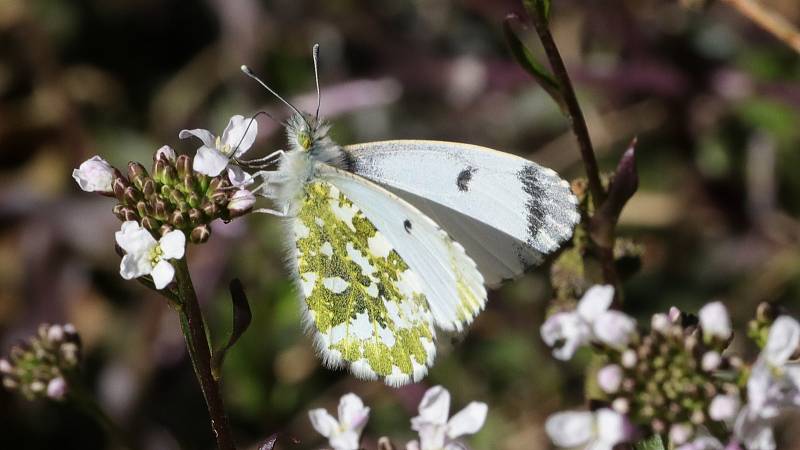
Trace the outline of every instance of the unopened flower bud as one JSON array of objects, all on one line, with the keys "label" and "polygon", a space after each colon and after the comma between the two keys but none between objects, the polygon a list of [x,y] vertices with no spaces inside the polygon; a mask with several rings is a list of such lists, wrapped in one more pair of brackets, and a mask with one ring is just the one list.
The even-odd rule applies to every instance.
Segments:
[{"label": "unopened flower bud", "polygon": [[159,236],[163,236],[170,232],[174,230],[173,226],[169,224],[162,224],[160,228],[159,229]]},{"label": "unopened flower bud", "polygon": [[137,189],[132,186],[128,186],[124,192],[124,203],[130,206],[135,206],[142,198],[140,193]]},{"label": "unopened flower bud", "polygon": [[114,170],[108,162],[98,156],[94,156],[80,165],[78,169],[74,169],[72,174],[73,178],[77,183],[81,189],[87,192],[96,192],[109,195],[113,193],[112,183],[114,178]]},{"label": "unopened flower bud", "polygon": [[142,217],[144,217],[149,215],[153,213],[152,209],[147,203],[143,201],[140,201],[136,203],[136,209],[138,214]]},{"label": "unopened flower bud", "polygon": [[203,220],[203,213],[197,209],[193,208],[188,211],[188,215],[189,223],[193,226],[198,226],[202,224]]},{"label": "unopened flower bud", "polygon": [[222,177],[223,176],[217,176],[213,178],[212,178],[209,183],[208,190],[211,192],[216,191],[224,187],[228,184]]},{"label": "unopened flower bud", "polygon": [[169,195],[169,199],[173,204],[177,206],[186,201],[185,196],[180,191],[176,189],[172,189],[172,190]]},{"label": "unopened flower bud", "polygon": [[202,224],[204,225],[197,226],[191,231],[190,236],[190,241],[193,243],[198,244],[206,242],[209,238],[211,233],[211,228],[206,224]]},{"label": "unopened flower bud", "polygon": [[60,350],[61,355],[64,360],[69,366],[73,366],[77,365],[79,356],[79,348],[77,344],[72,342],[69,342],[61,345]]},{"label": "unopened flower bud", "polygon": [[15,380],[9,377],[4,377],[2,381],[3,386],[7,389],[11,390],[15,389],[20,385]]},{"label": "unopened flower bud", "polygon": [[52,325],[47,331],[47,339],[52,343],[58,343],[64,339],[64,332],[63,328],[59,325]]},{"label": "unopened flower bud", "polygon": [[177,171],[177,175],[181,180],[187,175],[192,175],[192,159],[187,155],[179,155],[176,160],[175,164]]},{"label": "unopened flower bud", "polygon": [[61,377],[56,377],[49,381],[46,391],[47,395],[50,399],[58,401],[63,400],[66,396],[68,389],[66,381]]},{"label": "unopened flower bud", "polygon": [[220,206],[223,206],[230,201],[230,197],[228,192],[224,190],[217,190],[212,193],[209,198],[214,203]]},{"label": "unopened flower bud", "polygon": [[206,202],[201,208],[205,215],[210,218],[214,218],[217,217],[220,211],[216,204],[210,202]]},{"label": "unopened flower bud", "polygon": [[171,163],[176,160],[176,154],[174,150],[168,145],[164,145],[155,152],[154,157],[154,161],[162,160],[166,162]]},{"label": "unopened flower bud", "polygon": [[179,176],[175,168],[171,166],[167,166],[164,173],[162,182],[166,185],[171,186],[175,185],[179,181]]},{"label": "unopened flower bud", "polygon": [[718,352],[714,351],[709,351],[704,354],[701,362],[701,366],[704,371],[709,372],[716,370],[720,365],[722,361],[722,357]]},{"label": "unopened flower bud", "polygon": [[756,320],[762,323],[768,324],[774,321],[777,316],[778,316],[777,309],[773,304],[767,302],[763,302],[758,305],[756,312]]},{"label": "unopened flower bud", "polygon": [[155,201],[153,205],[154,216],[160,220],[167,220],[169,213],[167,204],[159,198]]},{"label": "unopened flower bud", "polygon": [[122,221],[138,221],[139,219],[137,214],[134,210],[129,207],[122,205],[118,204],[113,207],[113,212],[117,218],[118,218]]},{"label": "unopened flower bud", "polygon": [[187,218],[184,213],[179,210],[175,210],[171,215],[169,221],[174,227],[179,228],[184,228],[188,222]]},{"label": "unopened flower bud", "polygon": [[232,218],[241,216],[251,211],[256,201],[256,198],[254,194],[248,190],[244,189],[240,189],[234,193],[229,202],[227,208]]},{"label": "unopened flower bud", "polygon": [[124,201],[125,191],[130,185],[128,182],[117,169],[114,169],[114,176],[112,184],[112,189],[115,197],[120,201]]},{"label": "unopened flower bud", "polygon": [[159,230],[161,226],[161,222],[151,216],[144,216],[141,221],[141,226],[146,229],[152,232]]},{"label": "unopened flower bud", "polygon": [[706,418],[704,412],[699,410],[696,410],[691,414],[690,419],[691,422],[696,425],[700,425],[704,423]]},{"label": "unopened flower bud", "polygon": [[0,359],[0,374],[10,375],[13,371],[13,368],[11,364],[5,359]]},{"label": "unopened flower bud", "polygon": [[681,319],[682,313],[677,307],[673,306],[672,306],[669,311],[668,318],[674,323],[680,323]]},{"label": "unopened flower bud", "polygon": [[137,188],[142,189],[143,184],[145,179],[148,175],[147,171],[143,165],[137,162],[130,162],[128,165],[128,178]]},{"label": "unopened flower bud", "polygon": [[627,398],[619,397],[614,400],[611,405],[614,410],[621,414],[627,414],[630,409],[630,403]]},{"label": "unopened flower bud", "polygon": [[186,197],[187,201],[192,208],[198,208],[202,204],[202,200],[200,196],[195,192],[190,192]]},{"label": "unopened flower bud", "polygon": [[197,190],[197,185],[195,177],[191,174],[187,174],[182,177],[182,184],[185,191],[189,192],[193,192]]},{"label": "unopened flower bud", "polygon": [[638,359],[635,351],[631,349],[627,349],[629,350],[624,351],[621,358],[621,362],[624,367],[629,369],[635,367],[638,361]]},{"label": "unopened flower bud", "polygon": [[32,392],[36,393],[40,393],[46,390],[46,385],[42,382],[37,380],[30,383],[30,388]]},{"label": "unopened flower bud", "polygon": [[607,394],[613,394],[619,391],[623,377],[622,369],[617,364],[611,364],[600,369],[597,374],[597,381],[600,388]]},{"label": "unopened flower bud", "polygon": [[154,195],[156,190],[156,186],[154,180],[150,178],[146,178],[143,185],[142,190],[143,193],[146,198],[149,198]]}]

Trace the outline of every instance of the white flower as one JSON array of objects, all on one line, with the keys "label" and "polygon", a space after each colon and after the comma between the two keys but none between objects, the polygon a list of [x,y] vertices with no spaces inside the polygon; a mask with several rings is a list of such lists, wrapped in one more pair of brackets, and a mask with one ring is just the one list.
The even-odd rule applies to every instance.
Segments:
[{"label": "white flower", "polygon": [[623,373],[621,367],[615,364],[610,364],[600,369],[597,373],[597,381],[599,386],[605,393],[612,394],[616,393],[619,389],[621,385],[623,377]]},{"label": "white flower", "polygon": [[572,411],[557,413],[547,419],[545,426],[546,432],[556,446],[568,448],[583,446],[587,449],[596,450],[611,450],[617,444],[627,441],[630,436],[630,427],[625,416],[610,409],[603,408],[595,412],[577,411]]},{"label": "white flower", "polygon": [[98,156],[94,156],[81,164],[78,169],[74,169],[72,175],[74,180],[77,182],[81,189],[87,192],[113,193],[112,184],[114,175],[113,168],[107,161]]},{"label": "white flower", "polygon": [[593,340],[598,340],[612,347],[620,349],[628,344],[630,337],[636,332],[636,325],[634,320],[621,312],[609,310],[614,294],[614,287],[606,285],[597,285],[590,288],[580,300],[575,311],[556,313],[546,320],[540,330],[541,335],[546,344],[551,347],[558,345],[552,352],[557,359],[566,360],[571,358],[579,347],[586,345]]},{"label": "white flower", "polygon": [[232,217],[238,217],[250,211],[253,207],[256,201],[256,196],[251,191],[244,189],[239,189],[232,195],[227,207]]},{"label": "white flower", "polygon": [[127,254],[123,256],[120,266],[120,273],[123,278],[128,280],[147,275],[151,275],[156,289],[162,289],[174,278],[174,268],[168,259],[181,259],[184,255],[185,235],[180,230],[174,230],[167,233],[157,242],[152,235],[135,221],[126,221],[121,225],[121,230],[115,233],[116,242]]},{"label": "white flower", "polygon": [[782,412],[788,408],[800,406],[800,364],[788,362],[800,343],[800,324],[794,319],[787,316],[779,316],[770,329],[766,344],[754,365],[747,383],[747,404],[738,415],[734,428],[736,437],[751,450],[775,450],[775,445],[772,424]]},{"label": "white flower", "polygon": [[157,161],[163,157],[169,162],[175,162],[176,158],[176,154],[174,150],[168,145],[164,145],[156,151],[153,159]]},{"label": "white flower", "polygon": [[636,332],[636,323],[634,319],[619,311],[609,310],[601,314],[593,323],[593,331],[596,338],[597,339],[610,347],[620,350],[628,346],[631,338]]},{"label": "white flower", "polygon": [[685,444],[689,439],[692,435],[694,431],[691,425],[683,423],[679,423],[671,426],[669,433],[669,439],[674,445],[678,445]]},{"label": "white flower", "polygon": [[700,325],[706,338],[719,339],[724,341],[730,338],[732,331],[731,322],[727,311],[725,307],[722,303],[717,301],[705,305],[699,312],[699,317]]},{"label": "white flower", "polygon": [[192,136],[199,138],[204,143],[198,150],[193,162],[193,170],[211,176],[217,176],[227,168],[230,180],[236,185],[242,184],[251,179],[238,166],[229,165],[231,158],[243,155],[253,144],[257,135],[257,121],[248,119],[240,115],[234,115],[230,120],[221,136],[215,136],[209,131],[204,129],[180,130],[179,137],[183,139]]},{"label": "white flower", "polygon": [[66,397],[68,391],[68,387],[66,381],[61,377],[57,377],[49,380],[46,390],[46,394],[50,399],[59,401],[62,400]]},{"label": "white flower", "polygon": [[441,386],[436,386],[427,390],[422,399],[419,406],[419,415],[411,419],[412,429],[419,433],[419,441],[412,441],[407,444],[407,450],[460,450],[464,447],[455,440],[460,437],[478,432],[482,427],[487,416],[488,406],[481,402],[472,402],[463,409],[448,419],[450,406],[450,393]]},{"label": "white flower", "polygon": [[338,420],[322,408],[309,411],[309,418],[314,429],[329,440],[330,446],[335,450],[358,450],[360,437],[369,417],[370,408],[366,407],[358,396],[351,392],[341,397],[338,407]]}]

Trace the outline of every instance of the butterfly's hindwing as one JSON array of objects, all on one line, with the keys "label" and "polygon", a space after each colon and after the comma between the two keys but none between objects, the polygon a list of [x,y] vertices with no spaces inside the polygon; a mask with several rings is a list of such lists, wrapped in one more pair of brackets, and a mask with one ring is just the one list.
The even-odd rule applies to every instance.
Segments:
[{"label": "butterfly's hindwing", "polygon": [[322,179],[305,184],[302,204],[293,223],[297,275],[309,325],[313,328],[317,345],[326,363],[331,366],[347,365],[356,376],[371,379],[382,377],[389,384],[398,385],[422,379],[435,356],[433,321],[419,275],[411,270],[386,238],[355,204],[333,185]]}]

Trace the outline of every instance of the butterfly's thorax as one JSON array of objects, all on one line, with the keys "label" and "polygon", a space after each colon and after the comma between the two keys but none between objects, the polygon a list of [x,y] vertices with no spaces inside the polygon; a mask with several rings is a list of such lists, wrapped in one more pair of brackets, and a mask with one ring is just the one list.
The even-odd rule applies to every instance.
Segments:
[{"label": "butterfly's thorax", "polygon": [[315,164],[322,163],[340,168],[346,168],[345,154],[341,147],[332,141],[328,135],[329,125],[323,122],[318,123],[312,119],[306,119],[296,114],[290,120],[286,127],[289,149],[284,155],[280,162],[279,171],[287,176],[281,190],[281,200],[290,206],[298,204],[297,200],[302,195],[304,186],[315,179]]}]

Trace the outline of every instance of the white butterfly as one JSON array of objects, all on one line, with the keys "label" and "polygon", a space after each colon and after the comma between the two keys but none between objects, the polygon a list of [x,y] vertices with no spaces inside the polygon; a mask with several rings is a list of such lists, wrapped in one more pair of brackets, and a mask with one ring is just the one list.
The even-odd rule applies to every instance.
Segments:
[{"label": "white butterfly", "polygon": [[[260,163],[279,160],[278,171],[260,171],[253,175],[264,181],[256,190],[277,203],[280,209],[257,210],[285,217],[288,225],[290,264],[302,301],[304,318],[325,364],[332,368],[347,367],[357,378],[381,379],[393,387],[421,380],[435,359],[436,330],[462,331],[486,305],[487,293],[485,286],[497,286],[502,280],[516,278],[566,241],[579,219],[576,202],[568,184],[553,171],[513,155],[469,144],[419,140],[385,141],[341,147],[328,138],[328,126],[315,117],[302,114],[243,66],[242,70],[287,104],[295,113],[286,126],[289,148],[256,161]],[[317,69],[317,45],[313,57]]]}]

